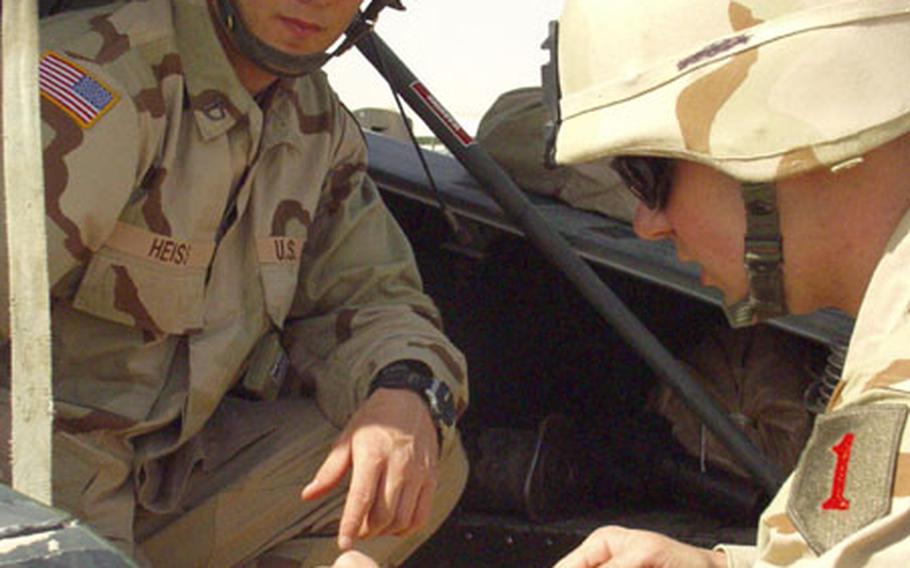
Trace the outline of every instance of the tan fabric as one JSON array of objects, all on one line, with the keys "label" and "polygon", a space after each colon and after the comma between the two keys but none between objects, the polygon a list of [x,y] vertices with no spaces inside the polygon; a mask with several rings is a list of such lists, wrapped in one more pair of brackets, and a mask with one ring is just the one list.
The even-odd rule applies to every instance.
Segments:
[{"label": "tan fabric", "polygon": [[[713,330],[689,352],[682,355],[682,359],[698,381],[744,431],[756,446],[785,472],[792,471],[811,430],[812,419],[803,402],[803,393],[811,381],[809,354],[798,339],[768,327],[754,327],[741,330],[721,329]],[[674,436],[691,455],[703,457],[708,463],[745,477],[749,474],[738,464],[718,440],[668,387],[663,386],[651,402],[654,409],[672,423]]]},{"label": "tan fabric", "polygon": [[[54,488],[58,506],[86,515],[78,506],[89,506],[92,524],[116,544],[130,551],[145,565],[165,567],[288,566],[317,566],[331,563],[338,553],[336,542],[338,524],[343,508],[346,485],[315,502],[302,502],[298,496],[328,452],[338,429],[328,422],[312,400],[298,399],[267,402],[226,398],[198,436],[159,464],[164,471],[186,471],[186,477],[166,488],[175,498],[171,511],[155,514],[136,506],[130,481],[112,493],[106,491],[128,476],[127,464],[102,451],[86,451],[103,445],[95,433],[57,433],[55,437]],[[358,543],[358,548],[396,567],[440,525],[458,501],[467,478],[468,464],[457,436],[445,449],[439,464],[440,478],[429,523],[420,533],[406,538],[384,537]],[[8,432],[8,391],[0,388],[0,425]],[[0,458],[8,458],[7,440],[0,444]],[[3,471],[0,480],[9,482],[8,471]],[[163,480],[175,480],[165,473]],[[131,548],[134,539],[139,549]]]},{"label": "tan fabric", "polygon": [[[338,432],[309,400],[289,400],[270,403],[229,400],[221,406],[204,431],[196,453],[200,463],[189,479],[181,508],[187,510],[163,528],[156,530],[167,518],[138,518],[137,529],[141,550],[157,566],[233,566],[246,563],[250,566],[314,566],[331,563],[338,554],[336,542],[338,524],[344,504],[343,488],[313,503],[301,503],[299,493],[330,449],[331,440]],[[438,527],[456,503],[466,480],[467,463],[460,444],[453,444],[440,461],[441,483],[435,496],[433,518],[425,530],[415,537],[373,539],[360,544],[360,548],[377,558],[396,566]]]},{"label": "tan fabric", "polygon": [[[321,73],[278,84],[260,100],[265,112],[240,85],[220,46],[204,0],[146,0],[63,14],[42,22],[43,66],[53,61],[82,72],[102,110],[86,120],[45,90],[42,101],[50,276],[52,281],[56,409],[59,430],[74,434],[72,470],[61,479],[76,478],[80,460],[86,462],[86,492],[65,505],[91,521],[129,512],[128,500],[115,504],[123,492],[134,491],[141,507],[163,513],[176,511],[193,465],[177,448],[191,447],[228,392],[243,375],[252,354],[268,331],[278,329],[291,361],[290,393],[311,393],[328,423],[341,428],[362,400],[375,371],[397,359],[421,359],[451,388],[460,411],[468,404],[464,358],[442,333],[438,311],[422,289],[410,246],[366,175],[366,150],[357,125],[340,104]],[[102,534],[130,541],[130,524],[121,520],[101,528]]]},{"label": "tan fabric", "polygon": [[[848,412],[861,416],[863,409],[891,405],[907,408],[910,404],[910,284],[910,211],[896,230],[873,276],[859,312],[843,374],[844,385],[833,399],[825,417],[836,417]],[[897,454],[886,443],[875,448],[873,460],[880,462],[895,461],[887,469],[893,471],[890,507],[884,516],[869,522],[821,554],[812,552],[788,508],[794,478],[789,479],[764,513],[759,524],[757,548],[726,547],[730,567],[765,567],[780,566],[815,568],[893,567],[906,565],[910,552],[908,529],[910,525],[910,422],[901,422],[903,430],[898,435]],[[843,497],[858,502],[871,498],[870,491],[878,483],[878,479],[863,479],[862,455],[854,451],[854,456],[858,463],[847,468]],[[802,458],[795,473],[832,483],[834,476],[833,457],[823,454],[823,460],[815,461]],[[825,511],[820,508],[807,513],[811,515],[837,515],[842,511]]]},{"label": "tan fabric", "polygon": [[558,50],[561,126],[556,148],[558,163],[579,163],[616,155],[662,155],[703,163],[742,181],[769,181],[806,172],[823,165],[836,169],[910,130],[910,58],[905,57],[910,38],[910,12],[903,0],[667,0],[643,2],[639,0],[566,0],[559,22]]},{"label": "tan fabric", "polygon": [[545,167],[545,127],[549,116],[542,99],[542,88],[530,87],[506,92],[500,96],[482,118],[478,128],[477,141],[510,175],[518,186],[528,191],[558,198],[576,208],[592,211],[631,222],[637,202],[605,161],[552,168]]}]

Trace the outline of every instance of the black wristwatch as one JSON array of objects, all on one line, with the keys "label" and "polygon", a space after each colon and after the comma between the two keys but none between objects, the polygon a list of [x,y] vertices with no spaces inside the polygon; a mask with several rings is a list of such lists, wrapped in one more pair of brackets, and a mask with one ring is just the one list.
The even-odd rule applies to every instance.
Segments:
[{"label": "black wristwatch", "polygon": [[443,382],[433,376],[429,368],[419,361],[403,360],[388,365],[378,372],[376,378],[371,382],[368,392],[368,396],[379,388],[400,389],[410,390],[421,396],[428,405],[432,420],[440,431],[453,427],[455,423],[456,412],[453,396],[448,386]]}]

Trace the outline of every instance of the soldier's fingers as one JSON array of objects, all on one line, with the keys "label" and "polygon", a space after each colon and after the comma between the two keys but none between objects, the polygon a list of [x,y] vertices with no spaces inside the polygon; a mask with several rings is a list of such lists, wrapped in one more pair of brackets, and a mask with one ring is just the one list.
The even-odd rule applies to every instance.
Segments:
[{"label": "soldier's fingers", "polygon": [[425,525],[429,519],[432,509],[433,499],[436,489],[437,484],[436,477],[433,476],[428,478],[422,485],[418,498],[412,523],[409,531],[417,530]]},{"label": "soldier's fingers", "polygon": [[380,535],[385,533],[388,526],[394,521],[399,502],[405,483],[401,476],[389,468],[384,471],[378,486],[377,494],[367,518],[366,531],[359,536],[363,537]]},{"label": "soldier's fingers", "polygon": [[598,563],[591,563],[586,557],[586,551],[583,547],[579,547],[558,562],[553,568],[597,568],[601,565]]},{"label": "soldier's fingers", "polygon": [[655,566],[655,564],[647,559],[643,559],[636,556],[628,555],[613,557],[608,561],[601,563],[590,564],[592,568],[640,568],[644,567]]},{"label": "soldier's fingers", "polygon": [[[377,502],[371,514],[371,534],[394,534],[410,525],[418,494],[427,474],[425,469],[421,465],[421,460],[414,457],[414,452],[396,452],[390,456],[384,484],[380,486],[382,492],[378,497]],[[406,510],[402,508],[402,499],[406,494],[409,502],[406,506]]]},{"label": "soldier's fingers", "polygon": [[331,568],[378,568],[378,564],[373,560],[367,556],[357,551],[348,551],[339,557],[332,566]]},{"label": "soldier's fingers", "polygon": [[386,528],[386,533],[402,536],[406,535],[414,529],[416,511],[419,498],[422,492],[423,483],[409,483],[404,486],[400,496],[394,521]]},{"label": "soldier's fingers", "polygon": [[358,538],[366,538],[369,534],[369,517],[368,515],[364,517],[357,534]]},{"label": "soldier's fingers", "polygon": [[353,545],[353,540],[361,528],[373,504],[377,491],[378,484],[382,476],[384,461],[375,455],[368,453],[362,457],[354,456],[352,476],[339,528],[338,546],[342,550],[349,550]]},{"label": "soldier's fingers", "polygon": [[606,565],[612,560],[613,556],[608,542],[606,530],[602,528],[597,530],[586,538],[584,542],[556,564],[553,568],[599,568]]},{"label": "soldier's fingers", "polygon": [[305,500],[315,499],[322,496],[339,484],[350,467],[352,458],[350,440],[346,437],[342,437],[334,446],[311,481],[301,492],[301,498]]}]

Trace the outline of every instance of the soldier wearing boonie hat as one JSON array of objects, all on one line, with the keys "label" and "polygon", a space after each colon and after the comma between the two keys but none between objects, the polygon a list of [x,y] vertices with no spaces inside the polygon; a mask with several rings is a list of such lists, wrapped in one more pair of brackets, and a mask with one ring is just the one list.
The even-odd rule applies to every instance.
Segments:
[{"label": "soldier wearing boonie hat", "polygon": [[[385,563],[399,564],[435,529],[454,506],[466,481],[467,465],[453,422],[468,404],[465,359],[442,333],[439,312],[424,292],[410,246],[366,174],[366,151],[361,132],[318,69],[361,7],[362,0],[306,2],[270,0],[142,0],[66,12],[43,21],[40,71],[55,372],[54,500],[147,566],[310,566],[328,564],[353,544]],[[401,7],[397,0],[376,0],[363,6],[368,20],[386,4]],[[10,339],[5,317],[0,330],[2,344]],[[10,418],[0,403],[0,424]]]},{"label": "soldier wearing boonie hat", "polygon": [[785,313],[805,313],[830,306],[857,317],[841,384],[824,415],[820,415],[796,469],[761,517],[756,546],[719,546],[713,551],[687,546],[657,534],[614,527],[601,528],[558,564],[559,568],[598,566],[777,566],[840,567],[905,565],[910,553],[910,437],[907,415],[910,399],[910,9],[907,0],[780,0],[704,1],[567,0],[550,45],[558,46],[548,86],[555,116],[552,156],[558,163],[571,164],[608,159],[640,200],[634,224],[640,238],[673,240],[681,260],[699,263],[703,283],[722,289],[732,325],[746,325]]}]

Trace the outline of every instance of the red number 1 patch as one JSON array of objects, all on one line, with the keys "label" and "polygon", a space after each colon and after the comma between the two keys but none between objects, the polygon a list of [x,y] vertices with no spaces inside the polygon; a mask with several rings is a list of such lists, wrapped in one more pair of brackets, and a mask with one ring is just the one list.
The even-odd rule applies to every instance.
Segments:
[{"label": "red number 1 patch", "polygon": [[821,509],[831,511],[844,511],[849,509],[851,502],[844,497],[844,493],[852,445],[855,437],[853,433],[846,433],[837,444],[831,447],[831,451],[837,456],[833,477],[830,497],[822,503]]},{"label": "red number 1 patch", "polygon": [[817,417],[815,427],[794,474],[785,510],[800,534],[815,554],[820,555],[871,523],[886,516],[892,508],[896,464],[910,411],[910,404],[852,404]]}]

